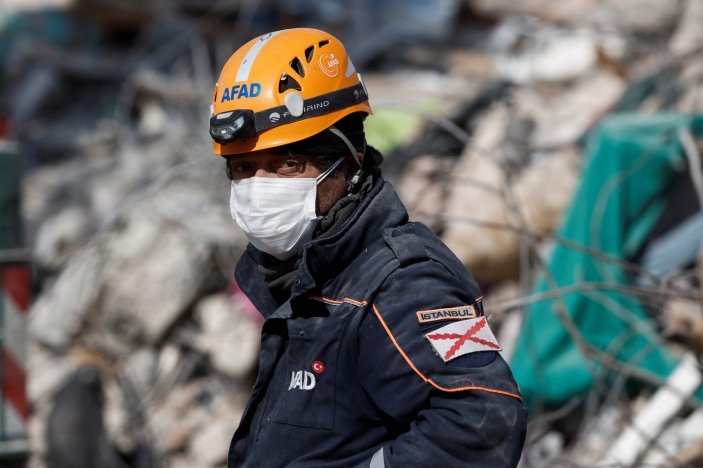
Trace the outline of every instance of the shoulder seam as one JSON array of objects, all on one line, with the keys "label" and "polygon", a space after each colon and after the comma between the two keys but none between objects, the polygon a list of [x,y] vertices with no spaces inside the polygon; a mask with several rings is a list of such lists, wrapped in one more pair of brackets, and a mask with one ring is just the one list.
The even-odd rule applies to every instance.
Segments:
[{"label": "shoulder seam", "polygon": [[379,321],[395,347],[413,371],[424,381],[428,383],[438,390],[446,392],[475,391],[483,391],[512,397],[522,401],[522,397],[520,395],[505,391],[490,388],[475,386],[471,386],[452,388],[443,387],[439,385],[431,379],[427,377],[415,366],[411,360],[403,350],[393,335],[385,321],[383,319],[375,304],[373,304],[373,310]]},{"label": "shoulder seam", "polygon": [[420,237],[412,233],[404,233],[399,236],[395,237],[391,234],[399,229],[393,228],[384,232],[384,239],[387,245],[399,261],[401,267],[407,266],[429,259],[425,244]]}]

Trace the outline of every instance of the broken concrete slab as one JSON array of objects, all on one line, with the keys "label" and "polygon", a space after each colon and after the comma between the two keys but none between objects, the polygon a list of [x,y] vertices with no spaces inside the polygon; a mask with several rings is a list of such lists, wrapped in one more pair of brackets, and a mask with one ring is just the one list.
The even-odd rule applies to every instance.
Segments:
[{"label": "broken concrete slab", "polygon": [[202,327],[202,333],[199,337],[202,348],[208,353],[211,362],[216,370],[230,377],[241,378],[250,373],[258,361],[260,326],[244,314],[228,294],[219,294],[207,297],[199,302],[195,310],[195,315]]}]

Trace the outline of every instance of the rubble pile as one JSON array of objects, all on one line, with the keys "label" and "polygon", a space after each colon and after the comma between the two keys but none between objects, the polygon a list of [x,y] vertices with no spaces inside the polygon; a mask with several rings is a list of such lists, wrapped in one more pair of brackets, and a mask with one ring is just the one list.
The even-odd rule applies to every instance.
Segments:
[{"label": "rubble pile", "polygon": [[[574,212],[576,204],[589,190],[588,165],[598,153],[596,136],[618,126],[622,133],[612,135],[625,141],[629,132],[655,132],[652,122],[670,115],[694,116],[703,109],[702,30],[700,2],[624,1],[554,3],[535,1],[503,2],[471,1],[472,12],[494,20],[483,39],[470,48],[452,51],[441,57],[450,76],[480,84],[470,99],[448,111],[446,121],[427,124],[417,139],[391,152],[390,164],[401,169],[397,182],[413,218],[429,224],[471,271],[486,291],[485,308],[497,329],[505,358],[518,354],[511,363],[533,414],[521,466],[700,466],[703,440],[697,428],[701,402],[700,332],[703,321],[703,265],[702,184],[694,182],[700,176],[703,133],[693,131],[696,144],[686,147],[684,134],[671,139],[681,160],[671,181],[651,201],[664,205],[652,230],[632,252],[616,255],[607,247],[582,241],[607,232],[594,212]],[[665,349],[673,373],[649,380],[650,375],[633,378],[650,349],[610,362],[638,332],[651,338],[648,347]],[[599,268],[613,268],[606,263],[620,260],[632,271],[620,281],[604,273],[597,284],[583,265],[556,263],[555,251],[592,249],[593,257],[607,256]],[[573,354],[587,356],[581,369],[595,381],[565,397],[547,389],[569,383],[566,344],[558,344],[554,326],[561,327]],[[591,330],[572,291],[591,290],[581,295],[600,304],[587,312],[600,314],[604,321]],[[617,334],[607,345],[593,342],[612,332],[610,316],[618,316],[637,331]],[[631,176],[624,171],[603,179],[600,200]],[[647,308],[645,318],[635,319],[635,309],[618,310],[613,301],[625,298]],[[630,184],[636,192],[618,202],[636,204],[647,183],[638,173]],[[576,239],[570,219],[593,219],[590,234]],[[531,360],[523,356],[539,341],[552,343],[553,358],[548,350]],[[582,279],[570,284],[556,273],[571,268]],[[663,139],[638,155],[644,161],[666,144]],[[628,294],[619,291],[633,281],[644,288]],[[553,298],[552,309],[540,305],[543,298]],[[554,322],[543,321],[545,312],[558,317]],[[526,374],[540,383],[522,382]],[[633,220],[622,218],[623,230]],[[620,121],[608,119],[618,112]]]},{"label": "rubble pile", "polygon": [[[231,270],[247,243],[228,212],[229,187],[221,161],[211,155],[207,126],[215,71],[245,37],[286,26],[301,12],[291,4],[275,15],[277,2],[260,2],[260,11],[234,8],[224,1],[205,11],[193,2],[165,2],[141,11],[134,2],[108,2],[102,13],[88,0],[77,2],[64,16],[29,14],[28,24],[63,24],[81,39],[56,41],[49,27],[43,46],[18,36],[5,63],[4,101],[26,162],[23,190],[23,213],[35,263],[37,295],[30,313],[29,385],[32,455],[29,466],[182,467],[224,467],[229,440],[241,415],[255,375],[261,318],[231,279]],[[553,252],[570,241],[561,232],[575,197],[581,193],[594,133],[609,114],[650,115],[666,112],[687,115],[703,110],[703,5],[697,0],[572,0],[556,3],[543,0],[496,1],[468,0],[437,2],[444,28],[433,35],[409,28],[386,28],[365,42],[364,14],[347,12],[338,2],[319,2],[321,26],[347,26],[351,55],[363,73],[376,114],[367,120],[368,140],[387,154],[384,169],[415,219],[427,223],[467,266],[486,292],[485,307],[508,359],[520,346],[521,328],[530,306],[553,293],[534,289]],[[596,247],[579,246],[629,265],[628,288],[638,293],[659,340],[678,358],[672,375],[645,380],[645,389],[632,385],[628,367],[614,380],[596,378],[589,391],[559,405],[534,405],[522,466],[638,466],[698,466],[703,463],[699,385],[703,326],[702,229],[695,215],[703,204],[703,187],[697,186],[695,164],[688,159],[671,185],[688,189],[667,189],[665,203],[689,208],[665,224],[659,211],[651,235],[621,258]],[[657,262],[674,228],[693,233],[684,238],[698,250],[677,264]],[[70,413],[78,431],[61,425]],[[643,264],[658,268],[653,277],[642,272]],[[691,156],[702,148],[695,134]],[[78,457],[90,452],[92,463]]]},{"label": "rubble pile", "polygon": [[[138,42],[131,56],[123,56],[119,48],[107,49],[102,56],[89,51],[17,48],[10,63],[8,84],[19,96],[38,95],[44,98],[33,107],[23,100],[7,98],[22,118],[48,129],[48,135],[29,132],[23,124],[16,133],[28,167],[23,184],[23,211],[41,289],[31,308],[28,397],[33,411],[29,429],[33,453],[28,466],[183,467],[224,465],[229,441],[246,402],[258,356],[259,319],[249,302],[230,288],[232,267],[247,243],[230,216],[228,204],[229,185],[222,161],[212,156],[207,127],[212,75],[196,76],[198,65],[179,63],[204,38],[192,32],[171,51],[155,46],[168,65],[161,64],[155,56],[145,60],[156,40],[173,44],[173,25],[193,22],[167,19],[157,20]],[[71,98],[80,87],[106,109]],[[47,104],[66,109],[66,119],[44,114]],[[63,137],[56,142],[50,121],[58,119]],[[12,75],[23,70],[27,80],[13,81]],[[101,66],[116,73],[97,76]]]},{"label": "rubble pile", "polygon": [[[206,159],[180,163],[163,154],[160,161],[171,169],[129,196],[103,224],[92,215],[88,222],[100,226],[89,238],[69,237],[70,232],[54,229],[50,245],[74,250],[58,275],[48,282],[32,307],[30,331],[34,344],[30,354],[30,395],[35,416],[32,420],[34,440],[43,441],[46,429],[43,417],[52,406],[52,394],[64,379],[85,366],[98,368],[106,392],[105,411],[107,436],[128,455],[144,444],[175,466],[215,466],[225,461],[227,442],[247,394],[247,385],[257,359],[259,325],[245,302],[237,302],[227,291],[232,266],[246,244],[242,234],[233,226],[225,200],[227,185],[220,162]],[[82,200],[99,200],[99,182],[85,184],[82,180],[73,180]],[[160,154],[143,150],[131,156],[152,165]],[[54,198],[51,192],[33,194],[47,202]],[[41,224],[40,231],[64,213],[60,212]],[[104,178],[118,177],[120,170],[105,171]],[[61,257],[51,256],[49,266],[61,261]],[[173,149],[173,141],[160,143]],[[57,247],[53,249],[59,255],[67,255]],[[37,190],[40,184],[27,184]]]}]

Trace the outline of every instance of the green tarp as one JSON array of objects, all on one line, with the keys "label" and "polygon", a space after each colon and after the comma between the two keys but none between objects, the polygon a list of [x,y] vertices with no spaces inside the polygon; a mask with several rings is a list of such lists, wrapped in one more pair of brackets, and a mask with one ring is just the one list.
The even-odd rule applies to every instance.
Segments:
[{"label": "green tarp", "polygon": [[[563,306],[588,344],[619,360],[662,377],[668,376],[678,361],[662,342],[650,318],[637,298],[617,289],[617,285],[628,284],[627,272],[616,263],[557,241],[547,266],[554,281],[551,285],[544,274],[537,281],[534,293],[564,291],[560,299],[546,299],[531,305],[527,310],[521,335],[511,364],[517,381],[533,414],[563,405],[576,397],[584,397],[598,383],[606,389],[616,381],[616,375],[593,358],[586,359],[570,336],[556,312],[558,306]],[[590,136],[581,184],[557,236],[621,259],[629,258],[639,250],[664,209],[668,192],[677,173],[688,170],[678,134],[678,129],[687,128],[697,135],[703,135],[703,116],[693,117],[674,114],[624,114],[607,118]]]}]

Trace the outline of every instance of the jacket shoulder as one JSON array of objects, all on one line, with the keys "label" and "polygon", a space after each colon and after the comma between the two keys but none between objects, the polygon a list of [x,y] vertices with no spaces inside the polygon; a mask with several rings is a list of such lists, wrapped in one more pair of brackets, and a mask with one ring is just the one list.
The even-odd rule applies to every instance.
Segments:
[{"label": "jacket shoulder", "polygon": [[380,287],[391,274],[395,277],[408,275],[417,276],[418,265],[422,265],[422,271],[432,278],[431,271],[442,270],[442,276],[449,275],[448,281],[466,290],[475,298],[481,297],[479,286],[464,266],[436,235],[423,224],[411,222],[403,225],[385,229],[380,237],[361,252],[329,286],[327,290],[362,298],[370,302],[377,293]]},{"label": "jacket shoulder", "polygon": [[467,270],[442,242],[424,226],[415,224],[396,232],[386,232],[385,241],[396,258],[397,266],[379,286],[371,304],[370,316],[380,324],[386,336],[386,343],[390,342],[406,363],[420,378],[440,391],[451,392],[470,390],[478,390],[520,398],[517,386],[507,365],[498,354],[500,346],[492,332],[483,311],[481,290]]},{"label": "jacket shoulder", "polygon": [[432,261],[448,270],[461,281],[471,283],[472,289],[479,290],[478,286],[466,268],[454,254],[431,230],[421,223],[411,222],[399,227],[388,229],[384,232],[384,239],[386,244],[392,251],[397,259],[400,268],[424,261]]}]

